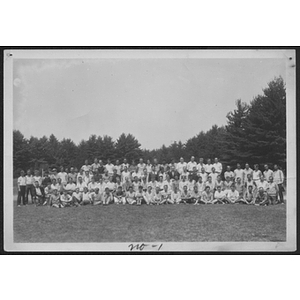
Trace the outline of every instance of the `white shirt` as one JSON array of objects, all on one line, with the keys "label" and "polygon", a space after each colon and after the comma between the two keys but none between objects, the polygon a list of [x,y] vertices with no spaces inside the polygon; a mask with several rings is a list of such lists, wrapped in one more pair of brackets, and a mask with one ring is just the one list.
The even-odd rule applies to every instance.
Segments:
[{"label": "white shirt", "polygon": [[273,171],[269,169],[268,170],[267,172],[266,169],[263,173],[264,177],[268,182],[271,175],[273,178]]},{"label": "white shirt", "polygon": [[239,196],[239,194],[237,190],[231,191],[233,190],[229,190],[227,193],[227,197],[228,197],[230,201],[234,201],[238,200]]},{"label": "white shirt", "polygon": [[225,192],[221,190],[219,193],[218,189],[216,192],[215,190],[214,197],[216,199],[220,199],[226,196],[226,193]]},{"label": "white shirt", "polygon": [[268,182],[264,180],[262,183],[260,179],[259,181],[256,181],[256,184],[258,189],[262,187],[265,192],[267,190],[269,186]]},{"label": "white shirt", "polygon": [[26,183],[27,185],[32,184],[34,183],[34,179],[32,175],[28,176],[28,175],[25,176],[26,180]]},{"label": "white shirt", "polygon": [[203,167],[205,171],[206,168],[206,165],[204,163],[200,164],[200,162],[197,166],[198,171],[200,174]]},{"label": "white shirt", "polygon": [[79,191],[82,192],[83,192],[84,187],[87,187],[87,184],[84,182],[80,183],[78,182],[76,186],[76,188],[79,188]]},{"label": "white shirt", "polygon": [[205,168],[206,173],[211,173],[211,168],[214,166],[211,164],[207,164],[206,163]]},{"label": "white shirt", "polygon": [[222,172],[222,165],[219,161],[218,163],[214,163],[213,166],[215,168],[215,172],[219,174],[218,175]]},{"label": "white shirt", "polygon": [[207,181],[207,177],[208,177],[207,173],[201,173],[198,175],[202,178],[202,182],[206,182]]},{"label": "white shirt", "polygon": [[90,165],[84,165],[80,168],[85,172],[86,171],[89,171],[91,167]]},{"label": "white shirt", "polygon": [[220,174],[214,173],[210,173],[209,177],[210,176],[211,176],[213,184],[215,185],[217,180],[217,176]]},{"label": "white shirt", "polygon": [[180,163],[182,162],[179,162],[176,167],[176,168],[180,175],[181,173],[182,175],[183,169],[187,167],[187,163],[186,162]]},{"label": "white shirt", "polygon": [[117,174],[120,175],[121,175],[121,166],[119,165],[115,165],[114,168],[115,169],[117,170]]},{"label": "white shirt", "polygon": [[234,177],[236,180],[239,176],[240,177],[242,182],[244,181],[244,170],[242,169],[235,169],[234,172]]},{"label": "white shirt", "polygon": [[40,186],[42,182],[42,180],[41,176],[33,176],[34,181],[34,185],[36,181],[38,181]]},{"label": "white shirt", "polygon": [[94,182],[90,182],[88,185],[88,187],[89,191],[93,189],[94,191],[95,189],[95,188],[99,187],[97,182],[92,183]]},{"label": "white shirt", "polygon": [[230,177],[230,179],[234,177],[234,173],[231,171],[226,171],[224,174],[224,178],[227,179],[225,178]]},{"label": "white shirt", "polygon": [[142,164],[140,163],[136,166],[138,166],[138,173],[141,174],[143,173],[143,169],[144,169],[146,165],[143,163]]},{"label": "white shirt", "polygon": [[67,173],[65,172],[60,172],[57,174],[57,178],[61,178],[62,183],[66,183],[67,181]]},{"label": "white shirt", "polygon": [[274,181],[275,182],[278,184],[282,184],[284,181],[284,175],[282,171],[278,169],[279,170],[275,170],[273,173]]},{"label": "white shirt", "polygon": [[105,167],[109,174],[113,174],[114,165],[112,164],[106,164]]},{"label": "white shirt", "polygon": [[26,177],[24,176],[25,177],[21,176],[17,179],[19,180],[17,181],[20,186],[26,186]]},{"label": "white shirt", "polygon": [[255,171],[254,169],[252,176],[253,174],[253,179],[254,181],[258,181],[260,179],[260,175],[262,175],[261,171],[259,170]]},{"label": "white shirt", "polygon": [[193,171],[193,168],[196,167],[197,169],[197,164],[194,160],[193,163],[191,160],[187,165],[187,170],[189,171]]},{"label": "white shirt", "polygon": [[247,171],[246,167],[244,170],[244,180],[247,180],[247,175],[250,174],[252,176],[253,171],[250,167]]},{"label": "white shirt", "polygon": [[72,184],[68,183],[65,187],[65,190],[70,191],[74,191],[76,187],[75,183],[70,183]]}]

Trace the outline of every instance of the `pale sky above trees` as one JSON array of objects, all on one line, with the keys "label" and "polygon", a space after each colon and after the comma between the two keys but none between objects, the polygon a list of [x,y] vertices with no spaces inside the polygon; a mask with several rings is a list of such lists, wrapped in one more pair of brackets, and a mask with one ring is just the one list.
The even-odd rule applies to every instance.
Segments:
[{"label": "pale sky above trees", "polygon": [[226,124],[226,114],[234,109],[236,100],[240,99],[248,103],[263,90],[274,77],[282,76],[285,81],[285,59],[205,59],[173,58],[171,59],[15,59],[13,76],[14,82],[13,92],[14,128],[21,131],[27,139],[32,135],[36,137],[48,136],[53,133],[58,139],[70,138],[77,143],[83,139],[87,140],[91,134],[108,135],[116,140],[123,132],[133,134],[141,144],[141,148],[153,149],[158,148],[163,144],[168,145],[173,141],[185,141],[200,132],[208,130],[215,124],[219,126]]}]

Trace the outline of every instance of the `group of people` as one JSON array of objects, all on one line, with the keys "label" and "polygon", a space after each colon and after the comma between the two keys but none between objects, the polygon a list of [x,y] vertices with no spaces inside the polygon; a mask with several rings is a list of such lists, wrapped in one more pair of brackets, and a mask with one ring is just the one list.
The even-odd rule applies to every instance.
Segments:
[{"label": "group of people", "polygon": [[134,160],[130,165],[125,158],[122,164],[118,159],[114,164],[108,159],[106,164],[96,158],[91,165],[86,159],[84,164],[79,170],[73,167],[69,168],[60,167],[59,173],[54,167],[50,172],[46,171],[41,174],[39,170],[35,170],[33,175],[29,169],[26,173],[22,170],[18,181],[18,191],[17,206],[28,205],[29,194],[34,205],[47,205],[52,207],[61,208],[71,206],[120,204],[139,205],[145,204],[150,205],[177,204],[230,204],[239,203],[265,206],[272,204],[284,203],[283,191],[284,175],[276,163],[272,171],[266,163],[262,172],[259,168],[259,164],[255,164],[252,170],[247,162],[243,170],[239,162],[233,172],[229,165],[224,172],[222,163],[216,157],[213,163],[208,158],[205,165],[203,158],[197,163],[193,155],[187,164],[182,157],[179,162],[159,164],[156,158],[152,163],[148,160],[145,164],[141,157],[137,165]]}]

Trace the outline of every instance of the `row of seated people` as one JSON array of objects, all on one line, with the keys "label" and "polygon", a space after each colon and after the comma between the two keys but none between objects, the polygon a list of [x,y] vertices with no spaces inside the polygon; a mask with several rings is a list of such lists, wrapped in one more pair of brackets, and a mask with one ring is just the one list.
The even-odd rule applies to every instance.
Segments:
[{"label": "row of seated people", "polygon": [[149,184],[145,192],[143,185],[139,185],[136,192],[131,184],[128,191],[123,190],[121,185],[114,190],[110,190],[107,186],[101,193],[98,187],[89,190],[86,186],[81,192],[79,187],[76,187],[74,191],[65,190],[60,193],[57,188],[52,188],[50,193],[46,187],[45,191],[37,182],[36,192],[34,199],[36,205],[47,205],[60,208],[70,206],[79,206],[91,204],[93,205],[121,204],[139,205],[144,204],[152,205],[173,204],[192,204],[196,205],[201,204],[230,204],[239,203],[257,205],[262,205],[277,204],[277,191],[269,188],[265,191],[262,186],[255,190],[253,185],[249,185],[245,192],[241,192],[236,189],[236,184],[232,183],[229,190],[222,190],[221,185],[217,186],[216,190],[210,188],[210,186],[205,186],[203,191],[199,190],[197,184],[194,184],[192,190],[188,190],[188,185],[184,185],[182,191],[178,190],[177,186],[174,186],[174,189],[169,189],[169,184],[164,184],[162,191],[158,185],[154,190]]}]

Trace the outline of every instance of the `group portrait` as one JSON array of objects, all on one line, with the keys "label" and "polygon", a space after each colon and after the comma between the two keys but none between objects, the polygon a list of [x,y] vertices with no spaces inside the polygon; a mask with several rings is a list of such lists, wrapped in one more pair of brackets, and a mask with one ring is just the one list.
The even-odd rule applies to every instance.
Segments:
[{"label": "group portrait", "polygon": [[100,251],[118,250],[123,251],[184,251],[281,250],[292,249],[295,242],[295,168],[292,160],[295,143],[293,139],[294,72],[288,67],[295,60],[293,51],[215,50],[121,50],[56,50],[50,51],[12,50],[6,58],[7,85],[5,99],[7,113],[7,148],[10,152],[5,169],[5,187],[9,196],[5,198],[7,238],[11,249],[27,249],[37,251],[44,249],[76,249]]}]

